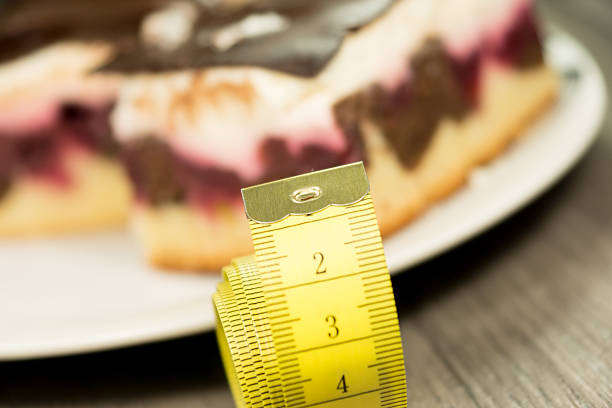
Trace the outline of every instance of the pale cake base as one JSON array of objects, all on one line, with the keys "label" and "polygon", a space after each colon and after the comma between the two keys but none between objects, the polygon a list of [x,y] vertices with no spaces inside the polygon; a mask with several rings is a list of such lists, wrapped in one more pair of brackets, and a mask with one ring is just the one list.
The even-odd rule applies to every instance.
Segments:
[{"label": "pale cake base", "polygon": [[[495,157],[513,140],[545,109],[556,99],[558,85],[556,74],[546,66],[521,72],[501,68],[489,68],[485,72],[479,109],[460,122],[446,121],[440,125],[419,165],[413,169],[405,169],[398,161],[378,129],[364,122],[365,139],[369,161],[367,171],[382,234],[390,234],[423,212],[428,206],[453,192],[462,185],[474,167]],[[139,206],[134,210],[133,223],[136,234],[150,262],[158,266],[175,269],[216,269],[228,263],[231,258],[252,252],[248,225],[242,209],[231,207],[209,214],[181,205],[167,205],[157,208]]]},{"label": "pale cake base", "polygon": [[253,252],[248,224],[242,208],[227,207],[208,215],[184,205],[174,204],[158,208],[142,207],[135,208],[132,218],[132,227],[149,261],[156,266],[171,269],[187,269],[191,270],[212,269],[218,269],[227,264],[233,257],[248,254]]},{"label": "pale cake base", "polygon": [[66,154],[65,166],[72,181],[69,186],[59,186],[43,179],[31,178],[22,178],[13,184],[5,195],[0,198],[0,237],[15,236],[53,235],[99,229],[120,225],[126,222],[131,200],[131,192],[127,177],[118,162],[97,155],[75,150]]}]

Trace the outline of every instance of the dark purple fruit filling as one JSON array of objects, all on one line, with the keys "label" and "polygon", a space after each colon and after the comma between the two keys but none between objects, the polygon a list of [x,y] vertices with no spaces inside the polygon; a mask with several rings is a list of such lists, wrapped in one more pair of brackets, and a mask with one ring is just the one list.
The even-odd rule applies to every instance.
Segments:
[{"label": "dark purple fruit filling", "polygon": [[0,134],[0,197],[7,192],[13,179],[25,174],[47,177],[63,183],[69,181],[62,166],[61,159],[62,151],[68,147],[75,146],[106,155],[115,155],[118,148],[112,137],[109,122],[109,115],[112,105],[106,105],[102,107],[92,108],[73,103],[67,103],[61,107],[54,127],[37,133],[18,135]]},{"label": "dark purple fruit filling", "polygon": [[62,106],[61,113],[60,126],[70,137],[81,145],[88,148],[93,151],[109,156],[115,156],[120,148],[112,136],[112,132],[110,127],[109,118],[113,105],[109,104],[95,109],[90,108],[77,104],[66,104]]},{"label": "dark purple fruit filling", "polygon": [[493,50],[496,57],[510,65],[523,69],[527,69],[542,64],[543,60],[543,49],[534,14],[532,8],[525,8],[521,13],[517,21],[506,35],[502,44],[497,50]]},{"label": "dark purple fruit filling", "polygon": [[477,105],[480,91],[480,79],[482,67],[481,52],[477,51],[472,53],[463,59],[449,59],[452,65],[453,77],[456,78],[462,89],[463,95],[469,105],[473,107]]}]

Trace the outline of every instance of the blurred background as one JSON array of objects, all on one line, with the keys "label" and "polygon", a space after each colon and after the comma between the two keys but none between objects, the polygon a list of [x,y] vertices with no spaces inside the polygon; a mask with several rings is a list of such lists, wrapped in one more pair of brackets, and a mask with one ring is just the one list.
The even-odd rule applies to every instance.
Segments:
[{"label": "blurred background", "polygon": [[[439,407],[612,407],[612,182],[612,117],[607,106],[604,124],[593,147],[571,173],[535,202],[487,232],[449,252],[394,277],[393,281],[404,344],[409,406]],[[0,407],[232,407],[233,403],[218,354],[214,332],[167,341],[82,355],[0,363]],[[612,83],[612,4],[607,0],[538,0],[537,4],[542,22],[556,25],[577,38],[593,55],[604,73],[608,88]]]}]

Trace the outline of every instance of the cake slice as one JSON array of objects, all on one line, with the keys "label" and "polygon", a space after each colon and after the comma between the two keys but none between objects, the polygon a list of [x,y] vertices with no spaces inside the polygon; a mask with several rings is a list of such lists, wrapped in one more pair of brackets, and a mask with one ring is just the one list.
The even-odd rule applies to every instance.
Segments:
[{"label": "cake slice", "polygon": [[130,188],[119,162],[115,159],[117,147],[112,138],[108,119],[119,84],[119,78],[112,75],[84,75],[89,71],[106,60],[110,54],[110,48],[103,44],[85,44],[64,42],[48,46],[25,56],[0,65],[0,236],[20,236],[77,231],[120,224],[125,221],[130,200]]},{"label": "cake slice", "polygon": [[[193,2],[167,7],[146,18],[146,42],[115,57],[105,69],[132,74],[122,85],[112,117],[112,125],[137,196],[131,213],[137,237],[150,261],[157,266],[191,269],[217,268],[233,257],[251,252],[249,235],[240,198],[240,187],[360,160],[366,163],[382,234],[391,233],[461,186],[473,167],[496,156],[556,99],[557,76],[545,63],[530,0],[453,0],[341,1],[286,1],[250,2],[239,7],[218,6],[214,10]],[[180,34],[169,28],[180,26]]]},{"label": "cake slice", "polygon": [[118,147],[111,134],[109,118],[121,81],[121,74],[96,72],[99,67],[110,61],[122,44],[134,36],[141,16],[155,8],[157,2],[134,0],[129,2],[60,0],[52,1],[20,0],[5,0],[0,3],[0,236],[18,236],[72,232],[117,225],[125,222],[131,198],[130,187],[122,167],[117,159]]}]

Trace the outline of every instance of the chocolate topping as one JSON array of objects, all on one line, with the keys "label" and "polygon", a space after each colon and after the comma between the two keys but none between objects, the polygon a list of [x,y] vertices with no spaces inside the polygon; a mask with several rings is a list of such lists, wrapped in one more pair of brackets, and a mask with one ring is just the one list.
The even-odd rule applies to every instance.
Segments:
[{"label": "chocolate topping", "polygon": [[[380,100],[373,113],[375,118],[378,118],[384,134],[393,146],[400,160],[408,167],[416,165],[427,147],[439,123],[445,118],[460,119],[468,112],[469,106],[457,77],[453,74],[451,61],[446,53],[442,43],[437,40],[429,39],[411,60],[412,76],[411,81],[400,86],[395,92]],[[384,92],[378,92],[379,96]]]},{"label": "chocolate topping", "polygon": [[[102,69],[128,72],[164,70],[225,65],[244,65],[264,67],[306,77],[314,76],[323,69],[336,52],[346,34],[367,24],[383,13],[395,0],[263,0],[250,2],[241,7],[220,6],[204,7],[202,2],[191,0],[199,12],[189,39],[175,49],[167,50],[145,45],[139,37],[140,24],[146,15],[176,0],[44,0],[10,0],[0,14],[0,61],[22,55],[46,44],[65,39],[102,40],[116,44],[117,56]],[[287,19],[289,25],[282,31],[244,39],[227,50],[221,51],[210,45],[209,38],[216,32],[250,15],[272,12]]]},{"label": "chocolate topping", "polygon": [[77,40],[93,41],[106,40],[122,46],[126,43],[134,42],[137,38],[140,22],[143,16],[159,7],[167,1],[160,0],[132,0],[126,1],[110,0],[0,0],[0,61],[5,61],[29,53],[39,48],[61,40]]}]

